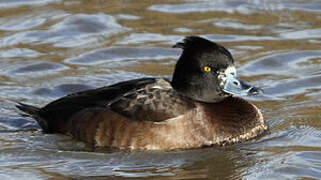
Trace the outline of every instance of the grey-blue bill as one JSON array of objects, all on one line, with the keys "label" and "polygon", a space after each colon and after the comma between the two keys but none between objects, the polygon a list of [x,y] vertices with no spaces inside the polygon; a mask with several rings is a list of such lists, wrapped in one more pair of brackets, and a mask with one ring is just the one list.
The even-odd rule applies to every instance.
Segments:
[{"label": "grey-blue bill", "polygon": [[262,89],[248,84],[244,82],[238,78],[232,75],[227,75],[225,84],[223,90],[225,92],[229,94],[241,96],[255,95],[264,93]]}]

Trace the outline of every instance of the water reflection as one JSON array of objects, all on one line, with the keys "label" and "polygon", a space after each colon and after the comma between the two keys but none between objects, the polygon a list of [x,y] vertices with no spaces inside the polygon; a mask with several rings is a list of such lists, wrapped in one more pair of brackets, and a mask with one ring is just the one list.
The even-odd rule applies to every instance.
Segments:
[{"label": "water reflection", "polygon": [[121,61],[128,60],[132,60],[139,61],[137,60],[163,59],[176,58],[178,57],[180,52],[176,49],[146,47],[145,48],[127,47],[111,47],[113,48],[108,48],[97,50],[92,51],[85,54],[83,54],[78,57],[65,60],[65,62],[73,64],[89,65],[109,62],[118,63],[120,66],[120,63],[126,65],[126,63]]},{"label": "water reflection", "polygon": [[24,6],[28,5],[33,6],[40,6],[45,5],[49,3],[60,2],[60,0],[13,0],[11,1],[4,1],[0,2],[0,9],[12,8],[16,8],[20,6]]},{"label": "water reflection", "polygon": [[123,32],[129,29],[127,29],[118,24],[112,16],[102,14],[92,15],[78,14],[74,14],[66,17],[63,21],[51,26],[49,30],[42,30],[22,32],[15,34],[12,36],[7,37],[2,40],[1,46],[9,45],[24,44],[37,43],[35,44],[44,43],[48,43],[53,44],[57,47],[68,47],[93,45],[101,40],[106,40],[109,36]]}]

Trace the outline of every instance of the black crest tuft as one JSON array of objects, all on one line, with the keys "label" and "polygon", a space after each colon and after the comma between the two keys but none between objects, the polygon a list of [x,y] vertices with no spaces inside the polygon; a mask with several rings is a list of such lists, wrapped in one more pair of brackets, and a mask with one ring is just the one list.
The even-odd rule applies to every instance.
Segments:
[{"label": "black crest tuft", "polygon": [[180,48],[185,49],[194,48],[205,47],[209,47],[217,44],[206,39],[196,36],[188,36],[182,41],[184,42],[179,42],[174,45],[173,48]]},{"label": "black crest tuft", "polygon": [[173,48],[182,48],[184,51],[185,54],[187,52],[192,53],[211,52],[217,52],[225,54],[228,58],[232,60],[232,62],[234,61],[232,56],[230,52],[225,48],[221,45],[218,44],[214,42],[201,37],[195,36],[189,36],[184,39],[183,42],[179,42],[174,45]]}]

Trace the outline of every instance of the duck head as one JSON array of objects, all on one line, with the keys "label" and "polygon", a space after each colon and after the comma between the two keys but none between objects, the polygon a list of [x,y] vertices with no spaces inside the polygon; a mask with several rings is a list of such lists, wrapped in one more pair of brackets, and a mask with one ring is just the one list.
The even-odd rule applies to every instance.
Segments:
[{"label": "duck head", "polygon": [[203,38],[194,36],[187,37],[182,41],[172,47],[182,48],[183,51],[175,67],[175,68],[171,84],[175,90],[194,100],[209,103],[218,102],[229,96],[234,95],[242,96],[258,94],[262,92],[262,89],[250,85],[240,80],[237,76],[233,58],[230,52],[222,46],[218,44]]}]

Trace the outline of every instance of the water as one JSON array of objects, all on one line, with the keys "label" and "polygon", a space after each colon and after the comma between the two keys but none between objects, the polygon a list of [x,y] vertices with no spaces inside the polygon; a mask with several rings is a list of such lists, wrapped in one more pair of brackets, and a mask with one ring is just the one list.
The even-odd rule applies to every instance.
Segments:
[{"label": "water", "polygon": [[[116,1],[28,0],[2,0],[0,6],[0,179],[125,179],[129,178],[158,179],[321,179],[321,173],[321,45],[321,1],[284,0],[278,1],[263,0],[195,1]],[[53,100],[73,92],[112,84],[119,81],[148,76],[170,76],[181,50],[170,48],[173,44],[188,35],[200,35],[222,44],[230,50],[237,61],[238,73],[242,79],[265,89],[265,95],[249,99],[260,108],[270,128],[269,134],[250,142],[223,148],[217,147],[193,150],[170,152],[134,152],[94,150],[79,142],[65,136],[53,134],[43,134],[35,122],[19,116],[14,106],[15,102],[23,102],[41,106]]]}]

